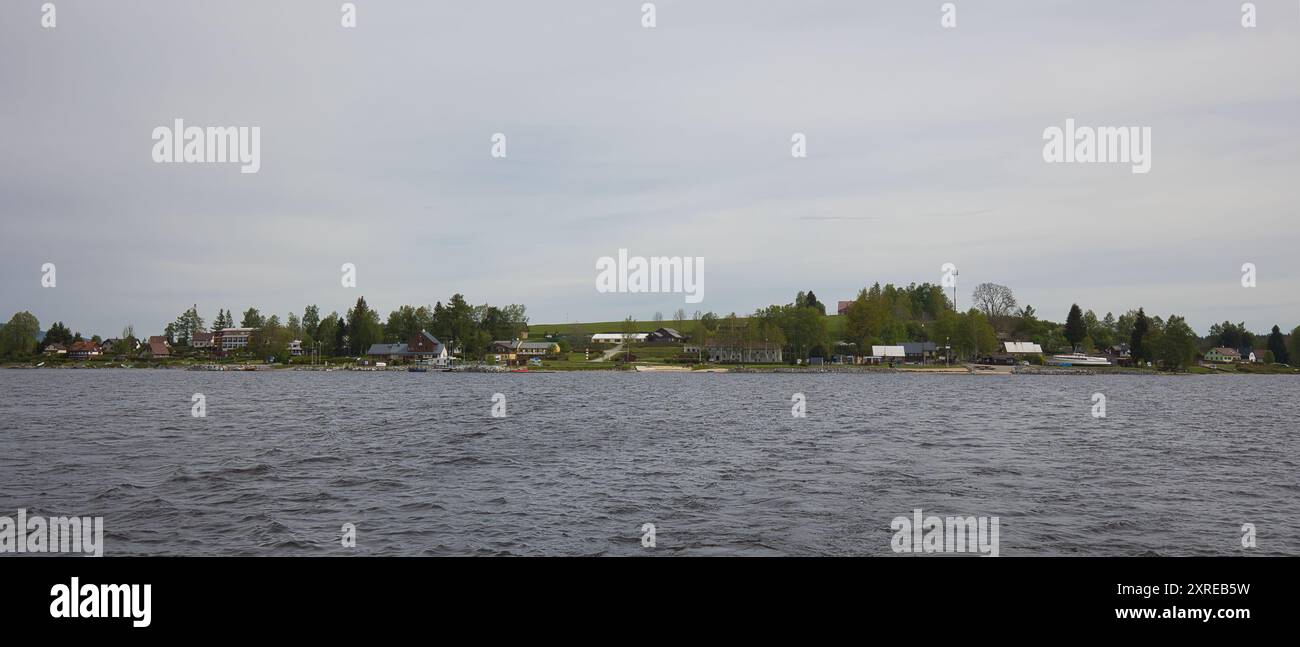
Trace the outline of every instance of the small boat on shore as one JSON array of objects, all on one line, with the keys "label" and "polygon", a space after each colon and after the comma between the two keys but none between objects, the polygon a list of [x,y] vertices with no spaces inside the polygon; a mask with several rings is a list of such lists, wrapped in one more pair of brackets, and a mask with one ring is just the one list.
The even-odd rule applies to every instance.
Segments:
[{"label": "small boat on shore", "polygon": [[1108,359],[1101,357],[1094,357],[1079,353],[1065,354],[1055,355],[1050,358],[1049,363],[1059,366],[1109,366],[1111,365]]}]

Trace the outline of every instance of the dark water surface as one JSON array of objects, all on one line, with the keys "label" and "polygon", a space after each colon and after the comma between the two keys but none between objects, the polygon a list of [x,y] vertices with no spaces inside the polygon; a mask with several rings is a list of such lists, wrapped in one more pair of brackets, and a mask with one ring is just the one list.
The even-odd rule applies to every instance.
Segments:
[{"label": "dark water surface", "polygon": [[[642,523],[657,525],[657,554],[892,555],[890,521],[921,507],[929,514],[999,516],[1002,555],[1127,555],[1300,554],[1299,379],[1285,376],[986,376],[894,374],[490,374],[311,372],[224,373],[138,370],[0,370],[0,514],[104,516],[105,554],[264,555],[365,554],[438,555],[539,555],[646,554],[640,543]],[[1244,551],[1240,541],[1242,523],[1256,524],[1259,548]],[[791,396],[798,391],[807,397],[807,418],[791,417]],[[357,524],[357,548],[340,546],[340,527]],[[508,418],[491,417],[493,393],[505,394]],[[1107,418],[1091,417],[1094,392],[1107,396]],[[193,393],[206,395],[207,418],[191,417]]]}]

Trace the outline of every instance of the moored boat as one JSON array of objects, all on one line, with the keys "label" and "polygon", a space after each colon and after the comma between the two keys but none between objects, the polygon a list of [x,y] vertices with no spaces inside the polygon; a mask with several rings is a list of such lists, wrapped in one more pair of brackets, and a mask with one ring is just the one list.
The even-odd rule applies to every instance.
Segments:
[{"label": "moored boat", "polygon": [[1094,357],[1079,353],[1064,354],[1055,355],[1050,358],[1049,363],[1059,366],[1110,366],[1110,361],[1102,357]]}]

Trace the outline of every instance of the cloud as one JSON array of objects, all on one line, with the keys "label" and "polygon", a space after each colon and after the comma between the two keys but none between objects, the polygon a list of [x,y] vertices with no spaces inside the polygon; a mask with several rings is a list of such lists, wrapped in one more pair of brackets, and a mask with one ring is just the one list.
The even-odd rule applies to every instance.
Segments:
[{"label": "cloud", "polygon": [[[0,219],[9,251],[0,261],[0,302],[90,332],[115,335],[126,322],[153,333],[194,302],[209,319],[220,308],[299,313],[308,302],[343,311],[360,293],[382,311],[464,292],[472,302],[525,302],[534,321],[613,320],[675,310],[680,297],[596,294],[594,260],[624,247],[645,255],[706,257],[706,310],[747,312],[812,288],[829,303],[876,281],[937,281],[944,261],[959,265],[964,286],[987,280],[1008,285],[1046,316],[1061,318],[1071,302],[1105,313],[1140,306],[1186,314],[1202,332],[1213,321],[1245,319],[1255,329],[1296,323],[1294,265],[1300,90],[1294,22],[1261,14],[1260,28],[1246,31],[1220,3],[959,3],[958,29],[940,30],[937,3],[661,3],[656,30],[641,29],[636,3],[363,4],[355,31],[339,29],[337,7],[319,3],[106,3],[60,2],[59,29],[41,30],[36,20],[0,23],[0,128],[9,154],[0,159]],[[1084,124],[1152,126],[1153,172],[1140,177],[1119,166],[1048,165],[1041,162],[1041,131],[1070,117]],[[234,166],[152,164],[149,132],[179,116],[194,125],[260,125],[263,133],[262,172],[242,176]],[[1260,266],[1260,289],[1233,291],[1242,261]],[[38,269],[46,260],[60,264],[60,288],[41,291]],[[340,288],[338,267],[357,263],[358,290]],[[792,132],[807,134],[809,158],[789,157]],[[489,158],[490,135],[507,134],[508,158]]]}]

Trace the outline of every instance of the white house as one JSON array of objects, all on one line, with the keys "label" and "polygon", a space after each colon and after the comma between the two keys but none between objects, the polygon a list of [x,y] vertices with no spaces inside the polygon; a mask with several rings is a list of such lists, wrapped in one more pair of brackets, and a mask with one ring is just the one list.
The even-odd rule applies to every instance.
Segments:
[{"label": "white house", "polygon": [[1235,349],[1221,347],[1217,347],[1211,349],[1205,353],[1204,358],[1206,362],[1221,363],[1233,363],[1241,360],[1241,354]]},{"label": "white house", "polygon": [[1039,344],[1030,342],[1005,342],[1005,351],[1009,354],[1043,354],[1043,350]]},{"label": "white house", "polygon": [[889,346],[877,346],[873,345],[872,348],[871,356],[883,358],[902,358],[906,357],[906,351],[905,347],[901,345]]}]

